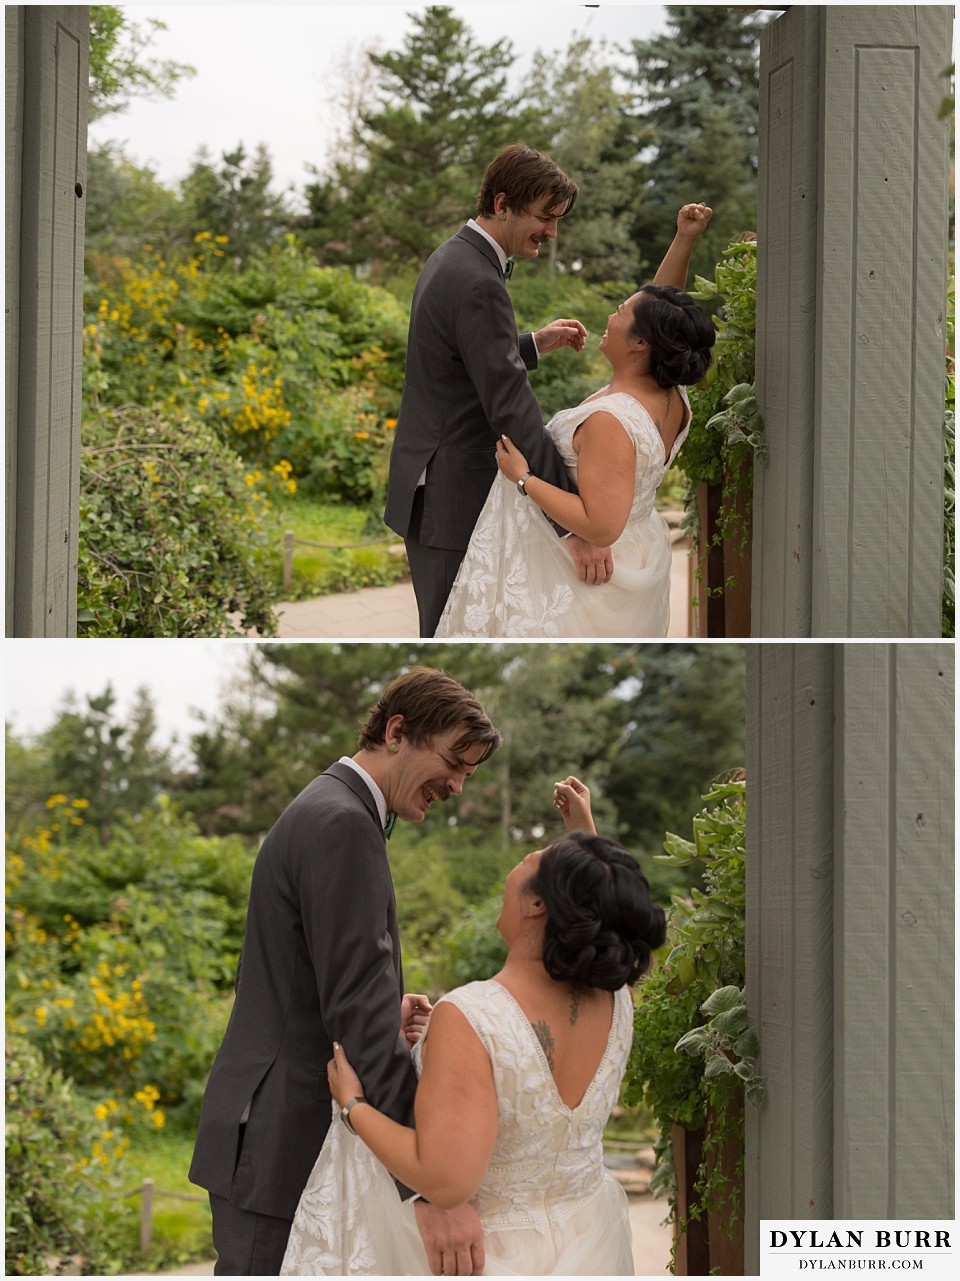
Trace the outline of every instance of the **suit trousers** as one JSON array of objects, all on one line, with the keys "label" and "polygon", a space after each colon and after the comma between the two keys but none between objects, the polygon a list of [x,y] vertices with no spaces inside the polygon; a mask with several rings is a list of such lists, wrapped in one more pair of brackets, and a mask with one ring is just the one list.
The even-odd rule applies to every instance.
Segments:
[{"label": "suit trousers", "polygon": [[419,538],[424,506],[424,486],[416,489],[405,545],[418,607],[420,635],[423,639],[433,637],[466,551],[432,547],[421,543]]},{"label": "suit trousers", "polygon": [[209,1197],[213,1219],[213,1241],[218,1257],[214,1270],[215,1275],[275,1276],[279,1275],[293,1221],[235,1207],[227,1200],[210,1193]]}]

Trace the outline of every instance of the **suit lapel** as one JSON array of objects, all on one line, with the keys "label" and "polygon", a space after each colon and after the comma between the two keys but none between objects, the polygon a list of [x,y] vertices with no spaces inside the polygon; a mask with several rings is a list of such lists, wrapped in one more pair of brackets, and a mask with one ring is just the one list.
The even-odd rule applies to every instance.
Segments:
[{"label": "suit lapel", "polygon": [[464,226],[456,235],[456,238],[463,240],[471,246],[479,250],[489,261],[502,279],[503,273],[496,251],[486,238],[478,233],[468,226]]},{"label": "suit lapel", "polygon": [[364,803],[381,834],[383,830],[375,801],[368,787],[360,775],[348,766],[335,762],[323,773],[333,777],[344,784]]}]

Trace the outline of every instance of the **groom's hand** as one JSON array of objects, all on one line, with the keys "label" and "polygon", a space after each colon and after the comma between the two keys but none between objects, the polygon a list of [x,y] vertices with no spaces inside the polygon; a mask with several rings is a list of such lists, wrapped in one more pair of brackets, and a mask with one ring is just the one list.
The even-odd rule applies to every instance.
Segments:
[{"label": "groom's hand", "polygon": [[594,585],[605,583],[613,577],[614,565],[611,549],[607,547],[597,547],[587,542],[578,535],[570,534],[565,540],[574,563],[579,581]]},{"label": "groom's hand", "polygon": [[443,1210],[420,1199],[415,1204],[417,1224],[426,1252],[432,1274],[445,1276],[480,1275],[485,1267],[485,1253],[482,1228],[475,1210],[468,1203],[451,1210]]},{"label": "groom's hand", "polygon": [[407,993],[402,997],[401,1014],[401,1035],[409,1046],[415,1045],[423,1035],[433,1006],[426,995]]},{"label": "groom's hand", "polygon": [[533,335],[538,354],[548,353],[563,347],[569,347],[578,352],[582,352],[588,332],[580,321],[573,319],[556,319]]}]

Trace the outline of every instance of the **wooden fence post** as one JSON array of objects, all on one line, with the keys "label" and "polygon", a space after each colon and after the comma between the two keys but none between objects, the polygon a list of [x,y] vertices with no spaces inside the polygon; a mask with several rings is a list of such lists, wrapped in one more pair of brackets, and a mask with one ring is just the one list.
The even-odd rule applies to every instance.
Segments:
[{"label": "wooden fence post", "polygon": [[287,531],[284,536],[283,571],[283,587],[285,591],[289,590],[292,580],[293,549],[294,541],[294,535],[292,531]]},{"label": "wooden fence post", "polygon": [[154,1183],[152,1179],[145,1178],[142,1185],[141,1198],[140,1231],[140,1251],[142,1256],[146,1256],[149,1252],[152,1236],[152,1218]]}]

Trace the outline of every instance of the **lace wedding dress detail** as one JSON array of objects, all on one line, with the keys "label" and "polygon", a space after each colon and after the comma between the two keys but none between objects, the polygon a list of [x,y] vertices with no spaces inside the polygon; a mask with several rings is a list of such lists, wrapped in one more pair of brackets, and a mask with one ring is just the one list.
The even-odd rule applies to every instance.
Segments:
[{"label": "lace wedding dress detail", "polygon": [[[540,1043],[518,1003],[498,982],[491,980],[469,984],[442,998],[460,1008],[486,1049],[492,1065],[498,1105],[498,1134],[491,1160],[473,1203],[484,1228],[487,1275],[621,1275],[633,1273],[626,1196],[603,1164],[602,1132],[618,1096],[631,1045],[633,1025],[632,997],[627,987],[615,994],[613,1018],[604,1056],[580,1103],[572,1109],[561,1100]],[[425,1275],[429,1272],[411,1202],[401,1202],[392,1178],[361,1142],[334,1121],[296,1213],[281,1275]]]},{"label": "lace wedding dress detail", "polygon": [[513,482],[498,474],[482,510],[435,635],[439,637],[665,637],[668,628],[671,552],[668,526],[653,506],[657,489],[689,430],[690,410],[685,388],[678,388],[686,410],[686,423],[665,460],[663,441],[649,412],[631,394],[606,392],[589,401],[557,413],[545,427],[572,477],[577,478],[577,457],[572,445],[575,430],[598,409],[615,416],[636,450],[634,498],[624,531],[612,548],[615,572],[609,583],[598,586],[579,583],[567,545],[534,502],[520,494]]}]

